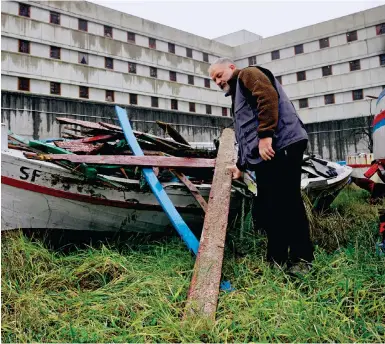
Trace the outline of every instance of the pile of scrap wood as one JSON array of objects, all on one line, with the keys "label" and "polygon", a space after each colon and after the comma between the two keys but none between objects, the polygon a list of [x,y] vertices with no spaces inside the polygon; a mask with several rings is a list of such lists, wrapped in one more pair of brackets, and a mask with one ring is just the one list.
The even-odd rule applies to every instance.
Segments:
[{"label": "pile of scrap wood", "polygon": [[[63,164],[74,171],[81,170],[82,165],[87,164],[88,172],[91,168],[95,172],[85,175],[89,177],[98,174],[107,175],[119,178],[140,179],[141,175],[139,167],[143,166],[139,157],[135,158],[129,146],[126,141],[121,127],[110,123],[100,122],[95,122],[59,117],[55,119],[61,124],[61,138],[46,140],[32,140],[27,143],[24,139],[13,134],[9,136],[9,148],[20,149],[31,152],[25,156],[33,159],[48,160],[54,163]],[[217,150],[195,149],[169,124],[157,121],[158,126],[163,129],[166,137],[161,137],[146,133],[134,131],[135,136],[145,156],[152,156],[153,166],[160,166],[155,169],[160,181],[165,182],[175,179],[175,173],[170,172],[170,168],[177,168],[182,175],[187,173],[189,177],[195,183],[211,183]],[[188,163],[184,163],[179,159],[173,159],[173,157],[182,158],[187,158]],[[76,156],[63,156],[66,154],[71,154]],[[205,168],[199,168],[203,164]],[[137,164],[133,165],[136,160]]]}]

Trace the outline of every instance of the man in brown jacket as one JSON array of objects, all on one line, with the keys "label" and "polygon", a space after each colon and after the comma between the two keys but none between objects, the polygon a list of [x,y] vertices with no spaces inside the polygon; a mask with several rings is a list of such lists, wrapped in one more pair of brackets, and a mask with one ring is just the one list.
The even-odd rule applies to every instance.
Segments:
[{"label": "man in brown jacket", "polygon": [[301,195],[300,185],[303,154],[306,149],[308,138],[305,128],[292,103],[275,77],[269,70],[258,66],[250,66],[241,70],[237,68],[234,62],[226,58],[221,58],[214,62],[209,69],[210,78],[232,99],[232,113],[234,117],[235,132],[238,145],[238,159],[236,165],[230,168],[234,179],[241,178],[243,170],[250,170],[255,171],[258,193],[257,198],[258,214],[263,217],[262,223],[268,237],[267,258],[269,262],[281,265],[287,264],[294,271],[310,267],[309,263],[313,260],[313,248],[310,238],[309,225]]}]

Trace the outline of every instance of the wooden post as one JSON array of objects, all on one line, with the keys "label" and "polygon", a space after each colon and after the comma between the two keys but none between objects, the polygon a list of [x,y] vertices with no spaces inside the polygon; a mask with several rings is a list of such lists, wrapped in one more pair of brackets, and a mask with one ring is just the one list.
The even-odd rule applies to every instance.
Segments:
[{"label": "wooden post", "polygon": [[219,151],[216,161],[213,181],[211,190],[197,257],[189,292],[184,317],[191,317],[198,316],[214,320],[218,299],[227,226],[230,201],[232,178],[231,172],[226,167],[234,164],[234,131],[228,128],[223,131],[220,141]]}]

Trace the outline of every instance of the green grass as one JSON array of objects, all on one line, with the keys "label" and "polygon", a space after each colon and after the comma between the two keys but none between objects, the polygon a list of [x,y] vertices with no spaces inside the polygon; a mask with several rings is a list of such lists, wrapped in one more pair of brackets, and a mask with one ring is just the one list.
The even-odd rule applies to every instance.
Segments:
[{"label": "green grass", "polygon": [[385,342],[385,259],[376,255],[374,244],[377,239],[377,207],[368,205],[368,194],[350,186],[341,193],[334,203],[331,213],[312,216],[313,236],[318,243],[313,271],[300,278],[289,277],[282,269],[269,267],[264,260],[265,250],[265,238],[252,232],[249,223],[242,226],[241,240],[239,231],[231,230],[226,248],[222,278],[230,280],[236,290],[230,293],[220,292],[216,322],[208,329],[200,320],[182,322],[183,311],[194,264],[194,260],[177,237],[170,237],[156,241],[142,240],[137,243],[118,241],[72,249],[67,252],[49,249],[40,240],[34,240],[19,232],[4,236],[2,242],[2,342],[247,342]]}]

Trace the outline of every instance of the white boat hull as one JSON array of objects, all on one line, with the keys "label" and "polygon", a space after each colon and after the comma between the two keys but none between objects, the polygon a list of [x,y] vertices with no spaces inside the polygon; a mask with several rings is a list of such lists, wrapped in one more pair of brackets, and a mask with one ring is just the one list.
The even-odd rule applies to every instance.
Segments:
[{"label": "white boat hull", "polygon": [[[172,228],[171,223],[153,194],[150,190],[142,191],[139,185],[139,181],[105,176],[108,180],[124,185],[124,188],[117,189],[110,185],[88,182],[82,174],[76,175],[69,170],[49,162],[27,159],[21,151],[10,149],[2,152],[2,230],[6,230],[18,228],[29,229],[52,229],[127,232],[161,232]],[[204,214],[198,203],[184,185],[178,182],[161,183],[173,203],[191,230],[196,231],[201,230],[204,219]],[[331,166],[342,169],[336,178],[326,179],[322,177],[302,179],[301,188],[314,199],[325,198],[332,200],[334,196],[329,198],[347,184],[352,169],[329,162]],[[234,190],[230,208],[230,216],[234,215],[240,207],[240,201],[242,196]],[[208,200],[211,184],[203,184],[196,186],[204,198]]]},{"label": "white boat hull", "polygon": [[[146,232],[163,231],[172,225],[151,191],[140,191],[138,180],[118,179],[127,186],[124,191],[101,185],[91,184],[85,181],[83,177],[73,175],[70,171],[51,163],[26,159],[21,152],[14,150],[2,152],[2,230],[21,228],[69,229],[74,230]],[[204,217],[203,211],[188,190],[181,183],[163,183],[164,187],[177,209],[190,227],[202,228]],[[207,199],[211,186],[206,184],[198,187],[202,195]],[[109,178],[115,181],[118,178]]]}]

